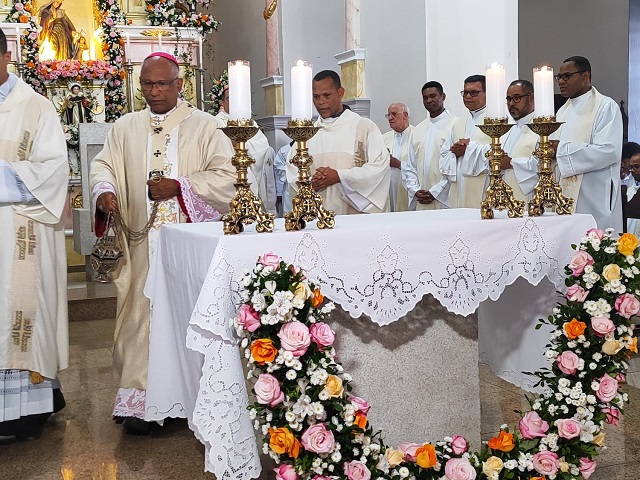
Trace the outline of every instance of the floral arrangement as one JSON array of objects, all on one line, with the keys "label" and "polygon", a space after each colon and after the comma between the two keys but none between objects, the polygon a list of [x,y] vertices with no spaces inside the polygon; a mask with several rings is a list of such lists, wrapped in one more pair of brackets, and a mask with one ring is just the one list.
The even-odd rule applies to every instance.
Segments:
[{"label": "floral arrangement", "polygon": [[59,80],[60,78],[67,79],[71,81],[83,81],[104,80],[108,81],[114,78],[119,79],[120,72],[116,67],[109,63],[101,60],[95,60],[84,62],[77,60],[46,60],[37,64],[36,71],[42,82],[50,82]]},{"label": "floral arrangement", "polygon": [[545,354],[554,363],[552,368],[535,373],[544,389],[541,396],[529,400],[531,411],[521,413],[522,418],[512,432],[506,425],[476,453],[462,436],[455,435],[433,443],[403,443],[394,448],[386,447],[380,434],[374,434],[368,422],[369,403],[351,393],[350,377],[337,360],[334,348],[335,334],[323,320],[334,308],[300,269],[269,253],[259,258],[255,268],[240,279],[242,301],[234,323],[247,359],[248,377],[254,383],[252,391],[257,401],[248,408],[256,427],[264,437],[263,451],[276,461],[276,480],[310,480],[431,479],[436,480],[512,479],[549,480],[588,479],[595,470],[598,448],[604,445],[603,424],[617,424],[628,397],[618,389],[624,381],[630,354],[637,353],[637,338],[633,336],[632,318],[640,313],[640,275],[637,237],[628,233],[614,240],[611,230],[590,229],[575,248],[577,252],[567,267],[566,297],[543,323],[555,327]]},{"label": "floral arrangement", "polygon": [[28,25],[27,32],[21,36],[20,42],[21,48],[21,58],[25,66],[23,78],[37,93],[45,94],[45,88],[38,76],[36,70],[36,66],[38,62],[39,40],[39,24],[32,0],[14,0],[12,7],[6,17],[6,21],[12,23],[20,23]]},{"label": "floral arrangement", "polygon": [[208,112],[214,115],[220,111],[221,106],[224,96],[224,89],[228,84],[228,74],[227,70],[224,70],[219,78],[214,78],[212,86],[209,95],[211,101],[212,107]]},{"label": "floral arrangement", "polygon": [[146,0],[147,18],[147,25],[154,26],[189,27],[197,29],[203,36],[218,29],[219,23],[214,17],[207,14],[197,12],[196,7],[208,8],[210,0]]},{"label": "floral arrangement", "polygon": [[65,137],[68,147],[73,149],[78,150],[79,140],[79,135],[78,126],[73,124],[69,125],[67,124],[63,124],[63,129]]}]

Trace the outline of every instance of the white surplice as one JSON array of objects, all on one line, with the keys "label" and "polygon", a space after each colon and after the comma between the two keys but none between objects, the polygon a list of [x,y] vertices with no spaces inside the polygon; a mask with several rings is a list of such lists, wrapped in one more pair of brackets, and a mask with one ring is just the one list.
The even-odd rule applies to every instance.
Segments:
[{"label": "white surplice", "polygon": [[[452,129],[457,117],[450,114],[448,110],[444,110],[439,116],[428,119],[427,125],[419,131],[414,128],[413,154],[408,161],[402,165],[402,171],[403,183],[407,191],[410,210],[421,210],[445,208],[452,208],[457,206],[457,192],[447,176],[442,174],[440,167],[440,154],[442,146],[450,137]],[[430,204],[422,204],[417,201],[415,195],[418,190],[428,190],[434,197],[436,201]],[[422,132],[421,140],[414,137]]]},{"label": "white surplice", "polygon": [[[403,132],[397,132],[392,130],[383,134],[385,145],[393,157],[397,159],[404,165],[408,160],[413,147],[412,144],[413,125],[409,125]],[[390,211],[394,212],[399,211],[404,211],[408,210],[407,194],[402,181],[402,167],[400,168],[391,168],[390,187]]]},{"label": "white surplice", "polygon": [[588,213],[593,215],[601,229],[611,227],[622,233],[621,193],[619,180],[623,134],[622,116],[618,105],[614,100],[599,93],[594,87],[590,91],[576,98],[570,99],[561,107],[556,116],[557,121],[565,122],[551,138],[560,140],[557,150],[557,170],[565,195],[574,196],[568,192],[571,185],[578,187],[575,213]]},{"label": "white surplice", "polygon": [[[68,366],[68,338],[66,250],[62,214],[66,199],[69,170],[66,143],[59,118],[52,104],[11,73],[9,80],[3,83],[0,99],[0,158],[2,165],[3,184],[8,187],[0,204],[0,222],[3,232],[0,236],[0,283],[2,287],[0,295],[0,370],[0,421],[12,420],[27,415],[50,412],[53,408],[51,379],[55,379],[59,370]],[[46,378],[45,382],[34,385],[30,383],[29,371],[37,372]]]},{"label": "white surplice", "polygon": [[[449,139],[445,141],[441,149],[440,166],[442,173],[446,175],[451,182],[457,182],[458,194],[457,206],[464,208],[480,208],[483,196],[486,173],[470,177],[462,175],[461,171],[464,165],[469,162],[475,151],[485,145],[490,144],[491,139],[476,126],[484,122],[486,107],[482,107],[481,109],[471,112],[467,116],[459,118],[454,125]],[[470,139],[463,156],[457,157],[450,151],[450,147],[461,138],[466,138]]]},{"label": "white surplice", "polygon": [[[381,132],[373,122],[345,108],[340,117],[316,120],[315,125],[321,128],[308,143],[309,153],[313,156],[312,175],[317,167],[326,166],[337,170],[341,182],[330,186],[320,192],[325,208],[332,210],[337,214],[376,213],[389,211],[389,190],[390,180],[389,153],[385,146]],[[293,147],[289,154],[287,165],[287,178],[292,199],[297,190],[296,180],[298,176],[296,167],[289,162],[297,151]]]}]

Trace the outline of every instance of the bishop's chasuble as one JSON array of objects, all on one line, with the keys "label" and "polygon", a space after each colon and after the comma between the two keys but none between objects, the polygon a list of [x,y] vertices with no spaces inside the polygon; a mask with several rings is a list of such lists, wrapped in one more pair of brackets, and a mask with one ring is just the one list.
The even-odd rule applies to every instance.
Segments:
[{"label": "bishop's chasuble", "polygon": [[[393,157],[397,158],[403,166],[408,160],[413,146],[412,136],[414,127],[410,125],[402,132],[390,131],[385,133],[383,137],[386,147]],[[401,168],[390,168],[391,175],[390,180],[390,211],[394,212],[405,211],[408,209],[408,196],[402,182],[402,172]]]},{"label": "bishop's chasuble", "polygon": [[[389,164],[390,158],[379,129],[373,122],[345,108],[339,117],[326,119],[318,118],[315,123],[320,129],[308,143],[309,153],[313,156],[312,175],[317,167],[326,166],[337,170],[341,182],[330,186],[319,192],[323,200],[324,207],[338,214],[373,213],[385,212],[389,210],[390,169]],[[298,176],[296,167],[289,162],[297,151],[293,147],[289,153],[287,165],[287,180],[291,189],[291,199],[297,190],[296,180]]]},{"label": "bishop's chasuble", "polygon": [[[140,242],[129,242],[121,231],[120,240],[123,255],[113,279],[117,290],[117,311],[113,358],[120,387],[113,415],[144,417],[144,393],[147,378],[150,310],[150,302],[143,294],[150,258],[158,231],[162,224],[189,220],[193,221],[219,219],[220,215],[229,211],[229,203],[234,193],[235,171],[231,164],[232,148],[213,117],[194,108],[186,102],[181,102],[174,110],[165,116],[152,115],[148,109],[126,115],[115,122],[107,137],[104,147],[91,164],[91,185],[95,201],[101,190],[113,190],[117,197],[119,211],[127,226],[134,231],[141,231],[149,219],[151,207],[146,183],[152,170],[161,170],[170,178],[176,178],[180,184],[181,196],[160,202],[157,216],[148,236]],[[96,212],[96,231],[99,236],[101,215]],[[201,213],[200,218],[192,218],[193,211]],[[208,207],[218,212],[207,211]]]},{"label": "bishop's chasuble", "polygon": [[[24,416],[54,411],[51,381],[68,364],[67,268],[64,227],[62,216],[67,194],[69,169],[66,144],[59,118],[52,104],[11,73],[9,79],[0,86],[0,234],[0,340],[0,421],[14,420]],[[45,379],[44,383],[30,378],[29,371],[40,373]],[[39,397],[34,404],[34,394]]]}]

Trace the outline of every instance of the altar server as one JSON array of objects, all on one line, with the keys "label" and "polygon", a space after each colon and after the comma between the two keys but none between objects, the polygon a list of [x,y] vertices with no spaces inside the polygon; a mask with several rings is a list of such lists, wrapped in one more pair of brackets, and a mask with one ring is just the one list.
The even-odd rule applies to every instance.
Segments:
[{"label": "altar server", "polygon": [[[160,227],[164,224],[186,221],[196,222],[217,220],[229,210],[229,203],[234,193],[235,172],[231,164],[232,147],[213,117],[178,99],[182,86],[177,59],[165,53],[157,52],[144,59],[139,82],[149,108],[121,117],[110,131],[103,149],[92,162],[90,183],[96,207],[96,235],[101,236],[105,227],[105,213],[118,211],[128,229],[143,233],[139,241],[119,232],[123,255],[114,279],[117,291],[117,311],[113,358],[115,373],[120,381],[113,413],[114,417],[124,420],[125,432],[137,434],[149,434],[149,425],[144,421],[149,339],[150,302],[142,293]],[[151,220],[153,201],[159,201],[157,215]],[[148,179],[149,172],[162,172],[162,178]],[[148,234],[144,234],[145,226],[149,226]]]},{"label": "altar server", "polygon": [[[425,83],[423,87],[423,102],[429,114],[426,126],[419,131],[417,126],[414,130],[413,148],[408,162],[402,164],[403,183],[408,193],[409,209],[414,210],[436,209],[453,207],[457,207],[457,184],[450,182],[448,177],[442,174],[440,167],[440,152],[445,141],[450,138],[452,129],[457,117],[449,113],[444,106],[446,95],[441,84],[435,81]],[[420,134],[422,138],[415,138]]]},{"label": "altar server", "polygon": [[[259,129],[255,136],[250,139],[247,143],[247,153],[256,161],[249,167],[248,176],[248,180],[251,184],[252,192],[261,199],[266,210],[270,213],[276,213],[276,190],[274,170],[274,161],[275,153],[263,132]],[[223,91],[224,96],[221,102],[221,110],[214,116],[218,121],[221,128],[226,127],[229,119],[229,88],[227,84]],[[232,144],[230,138],[228,143]]]},{"label": "altar server", "polygon": [[591,64],[585,57],[574,56],[566,59],[560,67],[559,72],[555,77],[562,96],[569,99],[559,110],[556,116],[557,121],[564,123],[553,137],[552,145],[556,150],[557,171],[564,194],[575,199],[575,212],[593,214],[599,227],[604,229],[611,227],[622,233],[621,192],[619,182],[622,144],[623,140],[623,127],[620,109],[614,100],[601,94],[591,85]]},{"label": "altar server", "polygon": [[388,112],[385,116],[388,120],[391,131],[387,132],[383,135],[384,142],[390,154],[390,210],[394,212],[400,211],[404,211],[408,210],[407,193],[402,182],[402,176],[401,169],[402,165],[408,161],[412,148],[412,135],[413,127],[410,123],[408,107],[402,103],[393,103],[388,108]]},{"label": "altar server", "polygon": [[479,208],[482,200],[486,176],[486,173],[482,173],[477,176],[463,176],[459,170],[463,169],[475,150],[490,143],[491,139],[475,126],[483,123],[486,109],[486,80],[484,75],[473,75],[466,78],[461,93],[465,107],[469,110],[469,114],[457,120],[453,127],[451,136],[444,144],[441,153],[441,171],[448,176],[450,182],[458,182],[458,207],[471,208]]},{"label": "altar server", "polygon": [[6,69],[10,61],[5,34],[0,29],[0,223],[2,231],[0,235],[0,316],[0,444],[38,436],[48,417],[63,407],[64,403],[57,378],[58,372],[68,366],[67,269],[64,227],[62,216],[67,194],[69,168],[66,143],[58,115],[52,103]]},{"label": "altar server", "polygon": [[[385,146],[381,132],[371,120],[362,117],[343,106],[342,101],[344,93],[338,73],[326,69],[315,76],[313,82],[313,102],[320,116],[314,124],[321,128],[309,142],[309,153],[313,156],[312,177],[312,186],[322,197],[326,208],[338,214],[373,213],[389,211],[389,194],[390,180],[389,153]],[[297,169],[288,161],[287,166],[287,180],[294,196],[296,189]],[[294,156],[295,148],[289,153],[289,160]]]}]

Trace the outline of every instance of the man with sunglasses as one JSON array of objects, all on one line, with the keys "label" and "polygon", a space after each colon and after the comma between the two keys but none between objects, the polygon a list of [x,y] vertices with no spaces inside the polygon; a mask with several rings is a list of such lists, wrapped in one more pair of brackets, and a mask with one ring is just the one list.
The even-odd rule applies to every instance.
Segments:
[{"label": "man with sunglasses", "polygon": [[564,194],[575,199],[575,212],[592,214],[600,228],[611,227],[622,233],[621,191],[619,183],[623,130],[622,117],[617,103],[612,99],[603,95],[591,85],[591,64],[585,57],[575,56],[566,59],[560,67],[555,78],[559,85],[560,94],[569,100],[557,111],[556,120],[564,123],[553,136],[552,146],[554,149],[560,183]]},{"label": "man with sunglasses", "polygon": [[[528,80],[516,80],[510,83],[506,93],[506,101],[509,113],[516,123],[501,140],[502,147],[506,154],[501,160],[504,180],[513,189],[514,197],[519,200],[527,200],[528,195],[532,192],[538,179],[537,172],[537,160],[532,155],[539,137],[526,125],[534,118],[534,94],[533,85]],[[486,153],[489,149],[489,145],[480,145],[464,157],[469,160],[462,164],[460,169],[464,177],[471,177],[488,173],[489,169]]]},{"label": "man with sunglasses", "polygon": [[102,151],[93,159],[90,170],[90,181],[95,207],[95,230],[98,237],[103,235],[110,214],[118,213],[128,229],[141,233],[139,238],[130,238],[121,231],[119,240],[123,253],[114,281],[117,291],[117,307],[113,357],[114,368],[119,384],[113,414],[117,421],[123,421],[126,433],[145,435],[150,433],[150,425],[144,421],[149,339],[150,302],[142,293],[160,226],[168,223],[212,221],[229,211],[229,203],[234,193],[235,172],[231,164],[232,148],[213,116],[198,110],[178,97],[184,81],[180,78],[178,62],[172,55],[157,51],[143,61],[140,76],[140,87],[149,108],[123,116],[113,124]]},{"label": "man with sunglasses", "polygon": [[449,139],[445,142],[441,150],[440,167],[443,174],[447,176],[448,181],[457,183],[457,206],[464,208],[480,208],[483,195],[486,177],[486,173],[480,173],[476,176],[463,176],[462,171],[465,164],[469,162],[472,154],[484,145],[490,144],[491,139],[475,126],[483,123],[486,109],[486,80],[484,75],[473,75],[466,78],[461,93],[465,107],[469,110],[469,115],[459,118],[454,125]]}]

